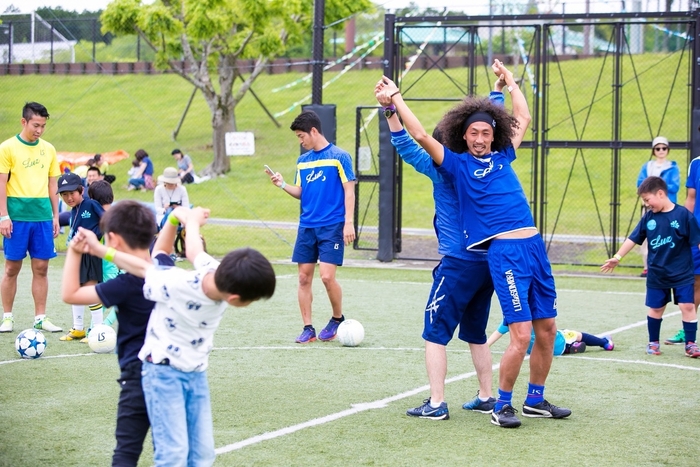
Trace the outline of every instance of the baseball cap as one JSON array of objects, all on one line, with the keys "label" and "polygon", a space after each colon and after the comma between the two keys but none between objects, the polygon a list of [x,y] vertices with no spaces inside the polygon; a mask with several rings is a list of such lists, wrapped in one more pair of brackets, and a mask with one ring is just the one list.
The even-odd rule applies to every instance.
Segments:
[{"label": "baseball cap", "polygon": [[82,180],[80,176],[76,174],[72,173],[68,173],[60,176],[58,180],[58,189],[57,193],[59,193],[78,190],[78,187],[83,186]]},{"label": "baseball cap", "polygon": [[653,148],[659,144],[663,144],[667,146],[669,145],[669,143],[668,139],[662,136],[658,136],[653,140],[652,144],[652,148]]}]

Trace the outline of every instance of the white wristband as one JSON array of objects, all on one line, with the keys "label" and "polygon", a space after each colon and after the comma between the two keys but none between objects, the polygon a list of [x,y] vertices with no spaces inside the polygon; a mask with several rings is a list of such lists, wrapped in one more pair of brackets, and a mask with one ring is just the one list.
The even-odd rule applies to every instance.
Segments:
[{"label": "white wristband", "polygon": [[283,181],[281,185],[280,184],[280,189],[284,190],[284,189],[286,186],[287,185],[286,182]]},{"label": "white wristband", "polygon": [[7,220],[10,220],[10,216],[8,215],[4,216],[0,216],[0,222]]}]

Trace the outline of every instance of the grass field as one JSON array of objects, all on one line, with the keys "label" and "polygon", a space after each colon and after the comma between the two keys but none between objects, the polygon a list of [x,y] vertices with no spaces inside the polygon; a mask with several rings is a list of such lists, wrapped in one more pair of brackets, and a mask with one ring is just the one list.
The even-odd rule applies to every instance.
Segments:
[{"label": "grass field", "polygon": [[[296,296],[296,267],[278,264],[278,289],[273,299],[242,309],[229,308],[216,335],[209,368],[218,466],[345,465],[389,466],[458,465],[575,465],[590,466],[693,465],[700,455],[700,448],[692,435],[699,430],[696,393],[700,361],[685,358],[681,346],[664,346],[662,356],[645,355],[646,338],[643,280],[613,276],[557,276],[559,327],[613,336],[616,346],[613,353],[591,348],[582,355],[556,357],[547,385],[547,399],[574,411],[567,420],[523,419],[523,426],[513,431],[492,426],[487,415],[464,412],[460,404],[473,397],[478,387],[465,343],[455,341],[449,345],[449,370],[446,397],[452,414],[448,422],[408,419],[404,411],[428,396],[421,337],[423,310],[431,280],[430,270],[342,267],[337,274],[344,291],[344,313],[362,322],[367,336],[359,348],[345,348],[334,342],[302,346],[292,343],[301,328]],[[31,325],[33,308],[28,290],[30,275],[25,263],[15,307],[15,332],[0,335],[0,466],[35,465],[72,466],[108,466],[114,444],[118,368],[115,355],[92,355],[84,344],[58,341],[59,334],[48,335],[49,344],[44,357],[33,361],[19,360],[13,348],[15,334]],[[70,308],[59,300],[62,261],[62,256],[51,262],[49,308],[53,322],[70,328]],[[325,324],[331,311],[319,279],[315,280],[315,326]],[[661,335],[673,335],[681,324],[677,307],[669,307]],[[528,371],[526,362],[514,391],[514,402],[518,410],[525,394]],[[501,318],[500,307],[494,302],[488,331],[494,330]],[[493,348],[495,366],[508,342],[503,338]],[[151,447],[147,444],[140,465],[152,465]]]}]

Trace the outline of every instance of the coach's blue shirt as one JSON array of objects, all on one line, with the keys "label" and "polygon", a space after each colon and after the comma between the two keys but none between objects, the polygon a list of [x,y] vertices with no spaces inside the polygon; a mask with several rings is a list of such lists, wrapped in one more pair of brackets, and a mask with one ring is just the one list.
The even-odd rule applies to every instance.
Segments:
[{"label": "coach's blue shirt", "polygon": [[444,256],[448,256],[471,261],[487,261],[486,252],[466,251],[459,221],[462,216],[459,207],[459,202],[453,184],[445,179],[438,171],[428,153],[410,137],[404,128],[400,132],[391,132],[391,141],[401,158],[418,172],[427,176],[433,182],[433,195],[435,207],[435,215],[433,223],[438,241],[438,253]]},{"label": "coach's blue shirt", "polygon": [[345,192],[342,184],[355,180],[350,154],[332,144],[319,151],[312,150],[303,154],[298,158],[295,185],[301,187],[301,212],[299,224],[302,227],[322,227],[337,224],[345,221]]},{"label": "coach's blue shirt", "polygon": [[536,228],[526,196],[517,176],[511,166],[511,162],[516,158],[513,146],[509,146],[500,151],[495,151],[485,157],[476,157],[468,153],[457,154],[444,147],[444,160],[438,171],[454,184],[460,205],[462,232],[468,249],[484,247],[486,242],[498,235],[519,230]]},{"label": "coach's blue shirt", "polygon": [[628,238],[640,246],[646,238],[648,242],[648,264],[647,287],[659,289],[670,288],[694,284],[694,268],[691,247],[700,244],[700,227],[691,212],[681,205],[674,205],[674,209],[668,212],[655,213],[651,211],[646,212],[639,223]]}]

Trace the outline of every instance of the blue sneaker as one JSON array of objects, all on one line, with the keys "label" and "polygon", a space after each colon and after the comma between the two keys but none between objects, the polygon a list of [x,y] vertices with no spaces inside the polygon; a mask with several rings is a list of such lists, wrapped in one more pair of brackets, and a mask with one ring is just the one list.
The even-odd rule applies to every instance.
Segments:
[{"label": "blue sneaker", "polygon": [[300,335],[297,337],[295,342],[303,344],[313,342],[316,340],[316,333],[314,328],[312,327],[307,328],[305,327]]},{"label": "blue sneaker", "polygon": [[430,397],[429,399],[424,400],[422,405],[418,407],[407,410],[406,414],[409,416],[435,420],[449,420],[449,413],[447,403],[443,401],[439,407],[435,408],[430,405]]},{"label": "blue sneaker", "polygon": [[478,390],[474,399],[463,404],[463,409],[488,414],[492,413],[494,407],[496,403],[496,398],[490,397],[487,401],[483,401],[478,397],[479,393]]},{"label": "blue sneaker", "polygon": [[336,338],[337,331],[338,327],[345,319],[343,315],[340,320],[341,321],[336,321],[336,319],[332,318],[331,319],[323,330],[319,334],[318,338],[322,341],[330,341]]}]

